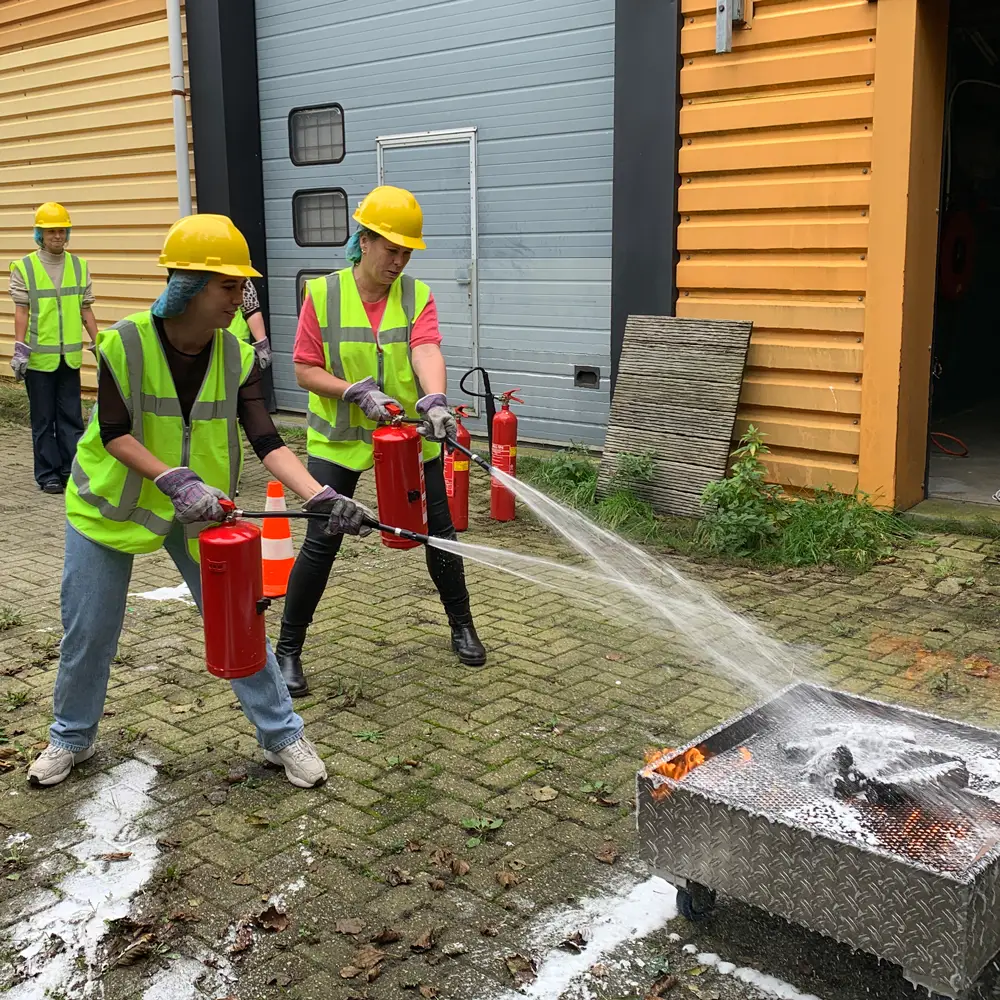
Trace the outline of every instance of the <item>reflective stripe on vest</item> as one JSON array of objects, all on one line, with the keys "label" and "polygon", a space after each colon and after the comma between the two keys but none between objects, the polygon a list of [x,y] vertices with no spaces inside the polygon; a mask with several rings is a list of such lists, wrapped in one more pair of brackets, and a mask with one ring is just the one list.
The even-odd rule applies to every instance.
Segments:
[{"label": "reflective stripe on vest", "polygon": [[252,333],[243,313],[241,308],[237,308],[236,313],[233,320],[227,329],[239,339],[252,344]]},{"label": "reflective stripe on vest", "polygon": [[[185,424],[163,348],[149,312],[129,317],[101,336],[100,353],[115,380],[130,417],[132,436],[167,464],[189,466],[207,483],[233,496],[241,469],[242,445],[237,418],[238,390],[252,370],[254,350],[223,331],[217,331],[211,361],[188,420]],[[96,542],[124,552],[150,552],[159,548],[173,523],[172,505],[153,483],[109,456],[101,441],[97,407],[77,450],[67,491],[67,514],[74,527]],[[206,524],[184,526],[192,556],[197,559],[197,536]]]},{"label": "reflective stripe on vest", "polygon": [[[308,285],[322,333],[327,370],[343,381],[354,382],[370,375],[386,393],[397,399],[411,418],[417,416],[415,406],[422,394],[410,361],[409,339],[414,320],[427,304],[430,292],[426,285],[404,274],[390,287],[381,325],[376,339],[356,285],[351,267],[326,276],[311,280]],[[307,451],[311,455],[356,470],[368,469],[372,464],[372,433],[376,424],[365,417],[360,408],[341,400],[309,394]],[[440,454],[440,445],[425,441],[423,458],[428,461]]]},{"label": "reflective stripe on vest", "polygon": [[26,341],[30,349],[29,368],[44,371],[53,371],[59,366],[59,357],[65,357],[69,367],[79,368],[82,361],[82,343],[83,337],[82,304],[87,282],[87,266],[84,260],[66,252],[60,287],[55,287],[36,252],[11,264],[11,270],[17,270],[25,283],[29,300],[29,318]]}]

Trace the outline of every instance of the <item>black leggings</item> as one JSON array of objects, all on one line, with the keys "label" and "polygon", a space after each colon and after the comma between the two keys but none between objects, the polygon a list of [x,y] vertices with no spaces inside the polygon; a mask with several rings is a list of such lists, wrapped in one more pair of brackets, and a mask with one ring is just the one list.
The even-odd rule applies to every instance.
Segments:
[{"label": "black leggings", "polygon": [[[310,518],[305,539],[290,575],[282,623],[292,627],[304,627],[310,624],[329,577],[332,566],[343,540],[343,535],[329,535],[324,531],[325,521]],[[465,580],[463,560],[457,556],[426,545],[426,559],[429,573],[439,593],[443,605],[450,618],[462,619],[469,615],[469,596]],[[443,474],[443,462],[440,457],[424,464],[429,535],[446,538],[456,538],[448,504]],[[319,483],[330,486],[342,495],[353,497],[361,473],[318,458],[308,457],[308,469]]]}]

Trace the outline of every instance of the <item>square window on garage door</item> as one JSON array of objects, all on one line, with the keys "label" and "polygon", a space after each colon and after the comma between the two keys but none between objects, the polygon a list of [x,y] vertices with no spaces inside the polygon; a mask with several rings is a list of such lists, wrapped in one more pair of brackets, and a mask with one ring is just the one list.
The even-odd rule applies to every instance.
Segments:
[{"label": "square window on garage door", "polygon": [[345,245],[349,237],[349,222],[346,192],[342,188],[298,191],[293,196],[293,230],[296,243],[300,246],[308,247]]},{"label": "square window on garage door", "polygon": [[289,143],[291,160],[296,165],[326,164],[339,163],[345,156],[344,119],[343,109],[338,103],[325,106],[293,109],[289,115]]}]

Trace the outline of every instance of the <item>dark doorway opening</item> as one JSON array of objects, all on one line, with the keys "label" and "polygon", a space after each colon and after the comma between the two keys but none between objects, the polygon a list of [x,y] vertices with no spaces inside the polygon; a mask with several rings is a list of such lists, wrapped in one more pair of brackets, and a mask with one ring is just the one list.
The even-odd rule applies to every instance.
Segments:
[{"label": "dark doorway opening", "polygon": [[952,0],[951,9],[942,178],[938,279],[932,359],[930,431],[927,496],[990,504],[992,494],[1000,488],[1000,7],[977,0]]}]

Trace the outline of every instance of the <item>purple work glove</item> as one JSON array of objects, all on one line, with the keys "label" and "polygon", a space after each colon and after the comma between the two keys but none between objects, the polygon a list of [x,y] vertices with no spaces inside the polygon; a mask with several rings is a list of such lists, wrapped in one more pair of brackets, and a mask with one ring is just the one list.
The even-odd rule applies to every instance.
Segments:
[{"label": "purple work glove", "polygon": [[328,521],[324,528],[325,532],[330,535],[349,534],[363,537],[370,534],[378,519],[371,510],[357,502],[336,492],[332,487],[327,486],[303,504],[302,510],[309,512],[321,512],[329,515]]},{"label": "purple work glove", "polygon": [[455,439],[457,432],[457,424],[455,418],[448,408],[446,396],[442,393],[434,393],[423,396],[417,403],[416,409],[425,419],[417,426],[418,433],[433,440],[443,441],[447,438]]},{"label": "purple work glove", "polygon": [[368,419],[378,422],[390,422],[393,416],[388,407],[395,406],[402,414],[403,408],[398,401],[379,390],[377,384],[371,376],[350,385],[345,392],[343,398],[346,402],[359,406]]},{"label": "purple work glove", "polygon": [[259,366],[262,372],[270,366],[272,359],[272,355],[268,340],[264,339],[253,342],[253,347],[256,353]]},{"label": "purple work glove", "polygon": [[177,521],[183,524],[202,522],[222,522],[226,515],[218,500],[227,496],[224,492],[205,483],[197,474],[187,467],[176,467],[161,474],[154,479],[155,485],[170,499],[173,504]]},{"label": "purple work glove", "polygon": [[16,342],[14,348],[14,353],[10,365],[17,381],[23,381],[25,376],[31,351],[27,344],[22,342]]}]

